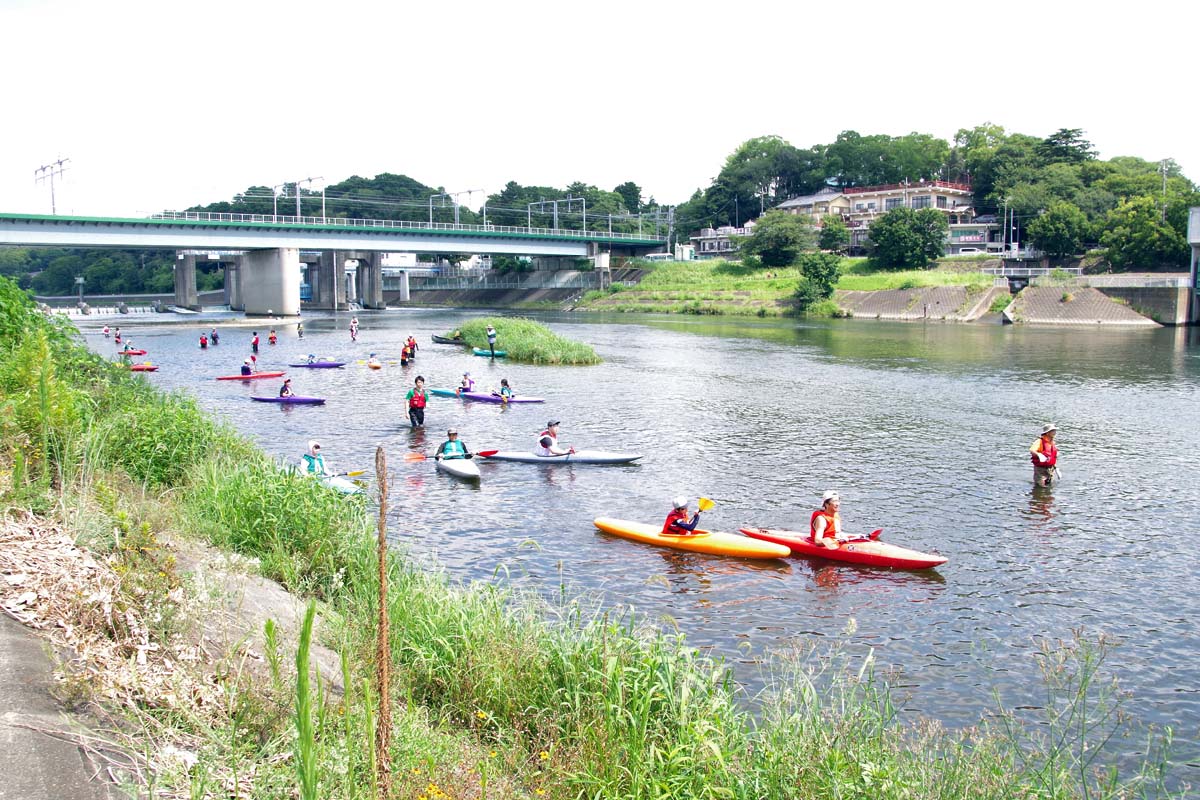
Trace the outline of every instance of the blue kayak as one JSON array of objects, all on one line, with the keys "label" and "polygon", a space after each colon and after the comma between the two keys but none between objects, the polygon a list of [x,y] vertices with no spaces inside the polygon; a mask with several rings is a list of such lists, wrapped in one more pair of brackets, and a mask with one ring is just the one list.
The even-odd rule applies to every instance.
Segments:
[{"label": "blue kayak", "polygon": [[474,348],[473,351],[474,355],[482,357],[507,357],[507,352],[503,350],[495,350],[494,353],[488,349],[478,348]]},{"label": "blue kayak", "polygon": [[309,362],[289,364],[288,367],[301,368],[314,368],[318,369],[325,368],[339,368],[344,366],[348,362],[326,361]]}]

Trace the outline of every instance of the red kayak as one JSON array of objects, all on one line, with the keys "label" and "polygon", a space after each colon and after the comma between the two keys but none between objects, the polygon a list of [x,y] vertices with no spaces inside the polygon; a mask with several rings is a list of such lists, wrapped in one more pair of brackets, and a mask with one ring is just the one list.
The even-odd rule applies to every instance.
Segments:
[{"label": "red kayak", "polygon": [[128,350],[124,350],[118,351],[120,355],[125,356],[137,356],[146,355],[147,351],[143,349],[130,349]]},{"label": "red kayak", "polygon": [[268,378],[277,378],[286,374],[282,371],[264,372],[253,373],[249,375],[242,375],[222,376],[215,378],[218,380],[240,380],[244,381]]},{"label": "red kayak", "polygon": [[904,569],[927,569],[946,563],[948,558],[940,555],[924,553],[895,545],[868,539],[857,539],[844,542],[836,550],[814,544],[810,536],[803,532],[779,529],[741,528],[740,532],[752,538],[783,544],[789,547],[794,555],[815,557],[866,565]]},{"label": "red kayak", "polygon": [[158,365],[140,364],[136,364],[129,367],[130,370],[136,372],[153,372],[159,369]]}]

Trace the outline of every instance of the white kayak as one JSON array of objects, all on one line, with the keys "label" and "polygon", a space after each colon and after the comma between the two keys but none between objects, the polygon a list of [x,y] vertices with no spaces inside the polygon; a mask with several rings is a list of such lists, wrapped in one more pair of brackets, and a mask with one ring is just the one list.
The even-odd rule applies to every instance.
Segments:
[{"label": "white kayak", "polygon": [[363,494],[362,488],[352,481],[340,476],[325,476],[320,478],[320,482],[327,487],[335,490],[344,494]]},{"label": "white kayak", "polygon": [[621,464],[633,462],[641,458],[640,454],[623,453],[595,450],[580,450],[574,453],[557,456],[540,456],[532,452],[512,451],[484,451],[477,454],[490,460],[545,464],[568,463],[591,464]]},{"label": "white kayak", "polygon": [[457,478],[468,480],[479,480],[481,476],[479,468],[473,459],[459,458],[452,459],[440,459],[436,460],[437,469]]}]

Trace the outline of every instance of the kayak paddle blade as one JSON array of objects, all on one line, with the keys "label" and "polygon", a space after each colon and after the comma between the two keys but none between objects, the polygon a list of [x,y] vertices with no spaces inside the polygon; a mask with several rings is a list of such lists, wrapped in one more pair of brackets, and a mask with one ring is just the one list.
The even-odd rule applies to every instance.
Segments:
[{"label": "kayak paddle blade", "polygon": [[714,501],[705,497],[701,497],[698,501],[698,507],[700,511],[708,511],[715,507]]}]

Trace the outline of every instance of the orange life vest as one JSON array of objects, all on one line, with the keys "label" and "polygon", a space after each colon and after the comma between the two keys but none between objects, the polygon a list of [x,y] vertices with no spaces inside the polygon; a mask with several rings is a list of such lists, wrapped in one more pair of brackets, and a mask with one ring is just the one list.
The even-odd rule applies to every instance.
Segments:
[{"label": "orange life vest", "polygon": [[1047,468],[1055,466],[1057,457],[1057,450],[1053,442],[1044,437],[1039,437],[1040,451],[1046,458],[1046,462],[1040,462],[1037,457],[1036,453],[1031,451],[1030,455],[1031,461],[1035,467],[1042,467]]},{"label": "orange life vest", "polygon": [[837,531],[837,523],[841,520],[838,512],[829,513],[823,507],[813,512],[810,519],[810,535],[814,542],[817,541],[816,521],[820,517],[826,518],[826,525],[822,538],[834,538]]}]

